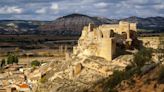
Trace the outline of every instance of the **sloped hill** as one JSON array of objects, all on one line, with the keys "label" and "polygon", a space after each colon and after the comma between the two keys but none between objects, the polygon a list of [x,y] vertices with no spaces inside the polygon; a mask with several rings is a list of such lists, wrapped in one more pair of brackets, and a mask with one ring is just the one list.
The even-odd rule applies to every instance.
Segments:
[{"label": "sloped hill", "polygon": [[138,27],[138,29],[145,29],[142,31],[152,30],[150,31],[159,32],[163,32],[164,28],[164,17],[152,17],[142,18],[134,16],[126,18],[120,19],[110,19],[102,17],[93,17],[81,14],[69,14],[71,15],[67,15],[59,18],[55,20],[40,27],[40,30],[45,31],[54,31],[58,33],[59,34],[70,34],[75,33],[79,35],[81,32],[84,26],[88,25],[90,23],[97,25],[106,24],[112,24],[119,23],[119,21],[123,21],[136,22]]},{"label": "sloped hill", "polygon": [[147,31],[154,32],[164,32],[164,17],[151,17],[143,18],[134,16],[126,18],[120,19],[109,19],[104,17],[98,16],[95,17],[81,14],[77,14],[75,13],[73,14],[68,15],[61,17],[60,17],[53,21],[46,21],[28,20],[0,20],[0,33],[3,34],[15,34],[13,33],[20,34],[43,34],[64,35],[79,36],[84,26],[88,25],[90,23],[95,24],[95,25],[119,23],[119,21],[124,20],[122,21],[136,22],[138,27],[136,28],[141,29],[143,29],[142,32],[149,32]]},{"label": "sloped hill", "polygon": [[44,24],[46,24],[50,21],[44,21],[30,20],[0,20],[0,34],[28,34],[26,33],[32,34],[36,32],[37,30],[38,32],[38,27]]},{"label": "sloped hill", "polygon": [[57,30],[55,31],[62,30],[60,31],[65,30],[72,31],[76,31],[80,32],[83,28],[85,26],[89,24],[90,23],[97,25],[100,25],[105,23],[109,23],[109,21],[105,20],[107,19],[103,20],[99,19],[95,17],[91,17],[86,15],[80,14],[69,14],[71,15],[64,16],[59,18],[54,21],[52,21],[52,22],[41,27],[42,30],[47,30],[52,31]]},{"label": "sloped hill", "polygon": [[124,21],[135,22],[137,23],[139,29],[143,29],[152,30],[158,32],[164,32],[164,17],[152,17],[142,18],[134,16],[131,17],[123,19],[120,19]]}]

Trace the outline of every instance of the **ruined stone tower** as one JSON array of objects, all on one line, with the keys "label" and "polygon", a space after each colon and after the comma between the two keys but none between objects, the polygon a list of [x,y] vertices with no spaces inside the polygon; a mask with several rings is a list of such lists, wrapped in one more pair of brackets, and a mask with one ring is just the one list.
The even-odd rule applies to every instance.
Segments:
[{"label": "ruined stone tower", "polygon": [[120,21],[119,24],[106,24],[99,26],[94,26],[93,24],[89,24],[89,25],[84,27],[82,33],[82,34],[78,41],[78,45],[74,47],[73,52],[74,55],[81,56],[97,56],[102,57],[109,61],[110,61],[115,57],[116,51],[116,43],[120,42],[125,43],[129,42],[130,44],[133,39],[132,35],[133,34],[136,32],[136,23],[132,23]]}]

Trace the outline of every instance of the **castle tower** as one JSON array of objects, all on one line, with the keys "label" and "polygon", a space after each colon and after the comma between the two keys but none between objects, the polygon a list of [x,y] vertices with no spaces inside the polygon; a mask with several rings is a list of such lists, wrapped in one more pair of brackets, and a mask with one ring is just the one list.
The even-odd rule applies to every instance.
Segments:
[{"label": "castle tower", "polygon": [[123,33],[124,31],[127,35],[127,39],[130,39],[130,23],[124,21],[120,21],[119,24],[119,31]]},{"label": "castle tower", "polygon": [[129,22],[121,21],[119,23],[119,29],[121,32],[125,32],[127,36],[126,37],[126,46],[129,48],[131,46],[132,40],[130,36],[131,32],[130,28],[131,26]]},{"label": "castle tower", "polygon": [[114,38],[102,38],[100,45],[100,51],[99,56],[104,58],[109,61],[111,61],[113,58],[115,54],[116,50],[116,44],[114,40]]},{"label": "castle tower", "polygon": [[136,32],[137,30],[137,24],[135,23],[130,23],[130,30],[132,30]]}]

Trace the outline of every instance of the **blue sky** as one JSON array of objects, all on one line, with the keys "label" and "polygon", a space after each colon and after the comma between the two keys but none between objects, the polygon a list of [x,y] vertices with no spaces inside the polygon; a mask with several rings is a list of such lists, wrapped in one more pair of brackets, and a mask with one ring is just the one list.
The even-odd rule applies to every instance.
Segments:
[{"label": "blue sky", "polygon": [[131,16],[146,17],[160,16],[164,17],[164,0],[0,0],[0,20],[5,19],[17,19],[36,20],[54,20],[59,17],[62,16],[73,13],[79,13],[86,14],[92,16],[97,16],[111,18],[123,18]]}]

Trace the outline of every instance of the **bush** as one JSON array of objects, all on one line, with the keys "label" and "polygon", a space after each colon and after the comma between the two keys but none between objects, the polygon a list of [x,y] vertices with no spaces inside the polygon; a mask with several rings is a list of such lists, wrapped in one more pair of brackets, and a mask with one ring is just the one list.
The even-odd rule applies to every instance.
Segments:
[{"label": "bush", "polygon": [[145,64],[145,63],[150,61],[152,57],[152,49],[148,48],[142,48],[141,50],[134,55],[134,60],[133,60],[136,65],[136,66],[141,67]]},{"label": "bush", "polygon": [[107,84],[109,84],[109,87],[112,89],[113,88],[123,80],[124,80],[125,73],[123,71],[119,71],[117,70],[115,71],[114,71],[112,76],[110,80],[109,80]]},{"label": "bush", "polygon": [[14,54],[9,54],[7,60],[7,64],[11,64],[16,63],[17,65],[19,61],[17,56]]},{"label": "bush", "polygon": [[[108,85],[105,86],[105,88],[109,88],[109,92],[113,92],[113,89],[115,92],[115,89],[114,88],[120,83],[124,80],[130,79],[134,74],[138,74],[140,69],[138,67],[132,68],[128,70],[124,71],[120,71],[116,70],[114,71],[112,76],[111,77],[107,82],[108,83],[104,83]],[[134,80],[133,83],[135,82]]]},{"label": "bush", "polygon": [[160,83],[164,83],[164,66],[161,66],[159,73],[158,82]]},{"label": "bush", "polygon": [[36,60],[35,60],[31,62],[31,66],[40,66],[40,62]]}]

